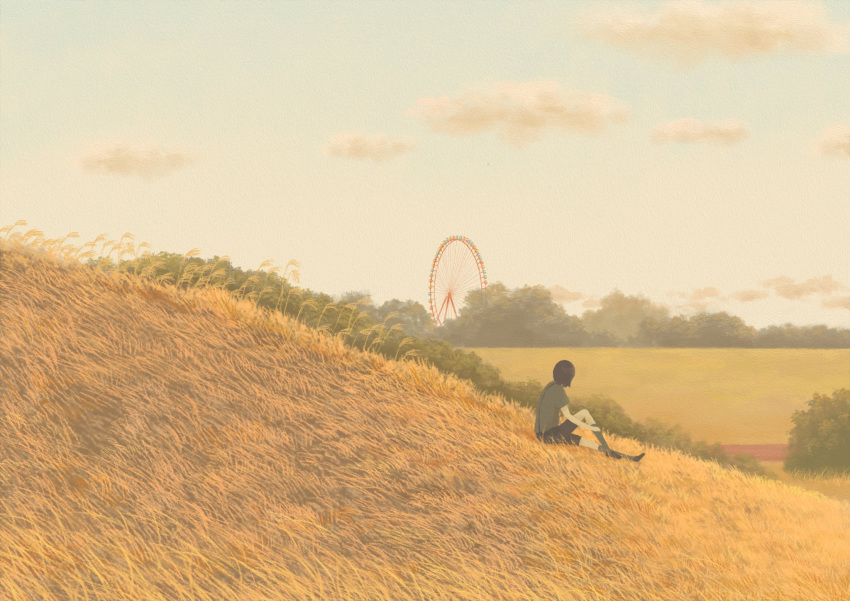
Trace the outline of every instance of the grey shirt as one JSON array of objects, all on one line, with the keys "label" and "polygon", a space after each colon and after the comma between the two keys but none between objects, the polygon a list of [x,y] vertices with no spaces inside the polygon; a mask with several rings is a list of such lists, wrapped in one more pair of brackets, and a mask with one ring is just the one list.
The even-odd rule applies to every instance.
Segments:
[{"label": "grey shirt", "polygon": [[562,407],[568,405],[569,401],[565,391],[565,387],[553,381],[552,380],[544,389],[539,400],[536,413],[536,419],[534,428],[536,434],[541,434],[545,432],[549,429],[559,425],[559,414]]}]

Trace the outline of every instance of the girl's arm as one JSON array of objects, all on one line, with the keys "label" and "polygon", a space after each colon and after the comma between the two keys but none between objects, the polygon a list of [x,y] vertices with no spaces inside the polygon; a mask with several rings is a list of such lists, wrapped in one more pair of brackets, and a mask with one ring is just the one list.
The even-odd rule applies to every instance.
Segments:
[{"label": "girl's arm", "polygon": [[579,411],[575,414],[571,414],[567,404],[561,410],[562,415],[568,420],[578,426],[583,427],[591,431],[600,431],[600,428],[595,423],[595,421],[586,409]]}]

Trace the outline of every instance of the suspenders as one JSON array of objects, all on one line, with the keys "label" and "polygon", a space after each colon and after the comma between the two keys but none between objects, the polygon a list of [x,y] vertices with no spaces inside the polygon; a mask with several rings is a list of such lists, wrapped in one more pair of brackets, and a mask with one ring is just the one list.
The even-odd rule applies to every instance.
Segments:
[{"label": "suspenders", "polygon": [[[537,412],[538,416],[537,417],[538,423],[539,421],[539,406],[549,387],[557,383],[555,382],[551,382],[545,386],[543,390],[538,401]],[[538,434],[536,431],[535,434]]]},{"label": "suspenders", "polygon": [[538,403],[540,402],[548,389],[548,388],[554,384],[556,383],[554,382],[550,382],[550,383],[546,385],[546,386],[541,394],[540,399],[539,397]]}]

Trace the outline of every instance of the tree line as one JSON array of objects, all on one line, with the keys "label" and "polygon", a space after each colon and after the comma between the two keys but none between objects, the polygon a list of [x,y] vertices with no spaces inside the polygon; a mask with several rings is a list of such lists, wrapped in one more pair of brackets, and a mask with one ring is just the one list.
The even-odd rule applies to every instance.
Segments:
[{"label": "tree line", "polygon": [[598,309],[585,311],[581,317],[567,314],[561,306],[553,301],[550,292],[542,286],[527,286],[510,290],[500,283],[495,283],[484,291],[478,290],[469,293],[458,318],[447,322],[436,334],[458,346],[469,347],[570,347],[593,346],[662,347],[821,348],[850,348],[850,330],[817,326],[801,327],[788,324],[757,329],[747,325],[741,318],[724,313],[699,313],[692,316],[671,316],[668,310],[643,297],[631,296],[615,291],[603,298]]},{"label": "tree line", "polygon": [[[475,290],[468,294],[457,318],[435,328],[428,310],[418,301],[393,299],[377,306],[366,291],[350,291],[337,297],[297,287],[297,269],[281,274],[272,269],[245,270],[233,266],[226,257],[201,258],[162,252],[116,263],[104,257],[88,261],[105,269],[121,269],[180,286],[216,285],[251,299],[258,305],[276,309],[337,334],[344,329],[369,323],[374,329],[370,342],[374,346],[376,340],[396,350],[405,338],[447,342],[456,347],[715,347],[760,348],[850,348],[850,330],[817,325],[804,327],[786,324],[757,329],[726,312],[671,316],[668,309],[640,296],[628,296],[617,290],[601,299],[599,309],[585,311],[581,316],[567,314],[561,305],[553,301],[549,290],[540,285],[509,289],[500,282],[493,283],[485,291]],[[351,322],[356,314],[357,324]]]}]

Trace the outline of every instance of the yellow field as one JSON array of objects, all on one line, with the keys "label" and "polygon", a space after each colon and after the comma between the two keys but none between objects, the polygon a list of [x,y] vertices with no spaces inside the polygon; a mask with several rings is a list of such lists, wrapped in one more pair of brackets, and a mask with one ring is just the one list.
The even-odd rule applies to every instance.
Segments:
[{"label": "yellow field", "polygon": [[532,435],[533,410],[476,391],[470,384],[413,361],[397,362],[349,348],[340,340],[215,289],[179,290],[120,274],[104,275],[82,266],[63,265],[0,240],[0,530],[0,590],[9,601],[68,599],[154,601],[188,599],[272,601],[507,600],[729,601],[845,601],[850,593],[850,504],[683,455],[610,435],[611,447],[632,454],[646,448],[643,462],[617,461],[589,448],[542,444]]},{"label": "yellow field", "polygon": [[668,423],[680,423],[695,439],[728,444],[754,444],[787,443],[793,411],[806,408],[814,392],[829,394],[840,388],[850,388],[850,349],[689,349],[627,348],[468,348],[497,367],[508,380],[538,379],[543,384],[552,380],[552,368],[559,359],[568,359],[576,365],[577,375],[568,394],[576,398],[597,393],[609,396],[621,404],[629,415],[636,419],[656,417]]}]

